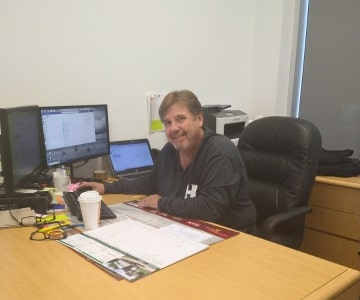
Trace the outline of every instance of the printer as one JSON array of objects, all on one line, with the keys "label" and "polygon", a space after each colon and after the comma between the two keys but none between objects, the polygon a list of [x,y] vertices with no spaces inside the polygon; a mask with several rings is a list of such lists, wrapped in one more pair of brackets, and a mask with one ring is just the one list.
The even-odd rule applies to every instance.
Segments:
[{"label": "printer", "polygon": [[248,123],[249,118],[247,114],[240,110],[228,110],[227,108],[231,107],[231,105],[203,105],[202,108],[204,116],[204,124],[209,128],[215,132],[226,136],[230,139],[237,145],[238,139],[241,133],[244,128]]}]

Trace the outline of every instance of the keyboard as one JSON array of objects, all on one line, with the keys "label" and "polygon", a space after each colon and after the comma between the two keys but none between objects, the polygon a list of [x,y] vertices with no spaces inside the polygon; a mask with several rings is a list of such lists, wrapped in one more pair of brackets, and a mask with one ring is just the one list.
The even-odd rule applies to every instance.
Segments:
[{"label": "keyboard", "polygon": [[150,171],[142,171],[144,172],[129,173],[131,174],[121,175],[116,175],[117,178],[125,180],[130,180],[138,178],[146,175],[150,173]]},{"label": "keyboard", "polygon": [[[77,217],[79,221],[82,221],[82,216],[80,207],[80,203],[78,201],[78,197],[81,193],[85,191],[86,190],[80,190],[82,191],[77,190],[79,191],[69,192],[63,192],[63,198],[71,214],[72,215]],[[116,218],[116,216],[112,210],[101,200],[101,204],[100,217],[101,220],[108,219],[112,219]]]}]

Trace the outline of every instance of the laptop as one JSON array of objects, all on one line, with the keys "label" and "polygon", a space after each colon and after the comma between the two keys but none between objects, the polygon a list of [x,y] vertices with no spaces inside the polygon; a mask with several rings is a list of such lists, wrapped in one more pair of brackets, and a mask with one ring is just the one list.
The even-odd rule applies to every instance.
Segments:
[{"label": "laptop", "polygon": [[150,173],[153,167],[154,162],[150,145],[148,139],[143,139],[138,139],[118,141],[114,141],[110,142],[110,154],[108,155],[110,166],[112,170],[112,175],[117,178],[127,180],[136,178]]}]

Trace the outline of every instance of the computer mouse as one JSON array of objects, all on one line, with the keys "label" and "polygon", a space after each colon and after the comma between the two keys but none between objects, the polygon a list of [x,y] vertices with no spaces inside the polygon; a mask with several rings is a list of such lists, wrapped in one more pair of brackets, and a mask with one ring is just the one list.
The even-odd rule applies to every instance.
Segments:
[{"label": "computer mouse", "polygon": [[88,191],[92,191],[94,189],[90,187],[82,187],[84,188],[80,188],[74,191],[77,195],[78,196],[84,192]]}]

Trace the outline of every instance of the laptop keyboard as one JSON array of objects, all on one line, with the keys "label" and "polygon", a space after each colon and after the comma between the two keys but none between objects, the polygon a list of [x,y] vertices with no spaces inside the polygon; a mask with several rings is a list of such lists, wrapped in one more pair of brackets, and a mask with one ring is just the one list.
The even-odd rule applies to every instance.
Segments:
[{"label": "laptop keyboard", "polygon": [[[77,217],[79,221],[82,221],[82,216],[80,207],[80,203],[78,201],[78,193],[76,192],[63,192],[63,197],[66,204],[71,214],[72,215]],[[107,219],[112,219],[116,218],[116,216],[112,210],[106,205],[104,201],[101,201],[100,219],[102,220]]]},{"label": "laptop keyboard", "polygon": [[145,172],[139,172],[131,174],[127,174],[123,176],[119,175],[121,177],[129,180],[132,179],[138,178],[150,173],[149,171]]}]

